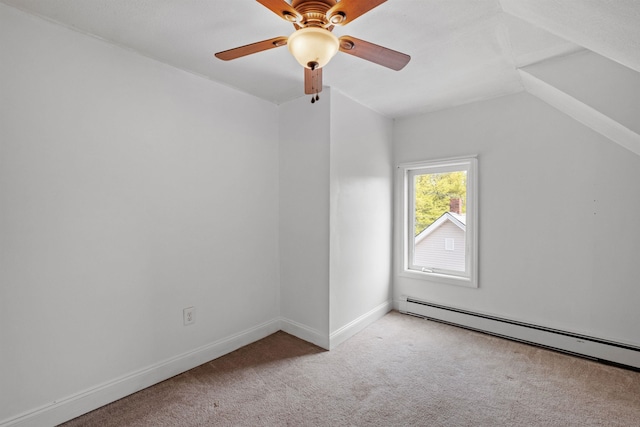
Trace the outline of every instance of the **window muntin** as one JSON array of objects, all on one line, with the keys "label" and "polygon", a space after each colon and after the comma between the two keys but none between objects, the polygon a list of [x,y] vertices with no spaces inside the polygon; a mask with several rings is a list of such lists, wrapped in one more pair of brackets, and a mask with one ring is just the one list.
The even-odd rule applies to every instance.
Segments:
[{"label": "window muntin", "polygon": [[473,287],[477,287],[477,269],[476,170],[477,160],[473,158],[463,158],[403,165],[399,168],[402,174],[403,213],[402,270],[401,275],[428,280]]}]

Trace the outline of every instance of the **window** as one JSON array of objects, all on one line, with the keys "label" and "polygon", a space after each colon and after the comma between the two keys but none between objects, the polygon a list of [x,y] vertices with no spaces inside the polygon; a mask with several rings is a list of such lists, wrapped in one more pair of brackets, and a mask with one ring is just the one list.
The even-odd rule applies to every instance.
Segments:
[{"label": "window", "polygon": [[401,275],[426,280],[472,287],[477,287],[477,160],[473,158],[463,158],[403,165],[399,166],[402,200],[402,226]]},{"label": "window", "polygon": [[[453,238],[445,238],[445,250],[450,251],[455,251],[455,249],[454,245],[455,239]],[[464,235],[462,240],[464,241]]]}]

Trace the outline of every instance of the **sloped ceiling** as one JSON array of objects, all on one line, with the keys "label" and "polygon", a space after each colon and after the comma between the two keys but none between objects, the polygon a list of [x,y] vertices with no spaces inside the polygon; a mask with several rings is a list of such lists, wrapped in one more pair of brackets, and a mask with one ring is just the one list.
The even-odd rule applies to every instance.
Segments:
[{"label": "sloped ceiling", "polygon": [[632,152],[640,156],[640,51],[640,2],[633,0],[619,0],[615,1],[595,0],[565,1],[557,0],[501,0],[504,11],[563,39],[571,41],[584,48],[582,52],[556,57],[545,58],[517,64],[524,88],[529,92]]},{"label": "sloped ceiling", "polygon": [[[364,105],[389,117],[397,117],[435,110],[530,89],[532,81],[521,71],[531,64],[588,49],[637,73],[640,69],[640,0],[389,0],[383,4],[344,27],[337,27],[333,32],[339,36],[347,34],[409,54],[412,58],[406,68],[397,72],[351,56],[339,53],[324,69],[324,84],[340,91]],[[293,27],[257,2],[249,0],[0,0],[11,6],[133,50],[142,54],[276,103],[303,96],[303,71],[284,47],[227,62],[221,61],[212,56],[215,52],[293,32]]]}]

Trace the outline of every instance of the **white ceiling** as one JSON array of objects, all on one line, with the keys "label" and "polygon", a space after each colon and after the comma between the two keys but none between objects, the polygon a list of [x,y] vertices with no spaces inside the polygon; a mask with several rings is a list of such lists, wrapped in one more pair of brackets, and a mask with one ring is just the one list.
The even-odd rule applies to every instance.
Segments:
[{"label": "white ceiling", "polygon": [[[340,52],[324,69],[324,84],[389,117],[396,117],[440,109],[520,91],[524,88],[518,68],[548,58],[586,48],[640,72],[640,0],[390,0],[344,27],[336,27],[334,33],[339,36],[347,34],[409,54],[412,61],[402,70],[397,72]],[[254,0],[0,0],[7,4],[136,51],[147,56],[276,103],[303,96],[303,70],[290,55],[286,47],[267,51],[228,62],[221,61],[212,56],[216,52],[293,32],[292,26]]]}]

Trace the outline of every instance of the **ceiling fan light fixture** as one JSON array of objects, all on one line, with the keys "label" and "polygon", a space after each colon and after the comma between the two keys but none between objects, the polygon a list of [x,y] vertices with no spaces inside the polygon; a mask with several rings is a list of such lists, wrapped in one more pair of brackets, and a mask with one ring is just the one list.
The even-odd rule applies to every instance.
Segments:
[{"label": "ceiling fan light fixture", "polygon": [[329,31],[323,28],[315,27],[306,27],[298,30],[289,36],[287,45],[289,50],[296,60],[304,67],[313,69],[324,67],[339,50],[339,41],[337,37]]}]

